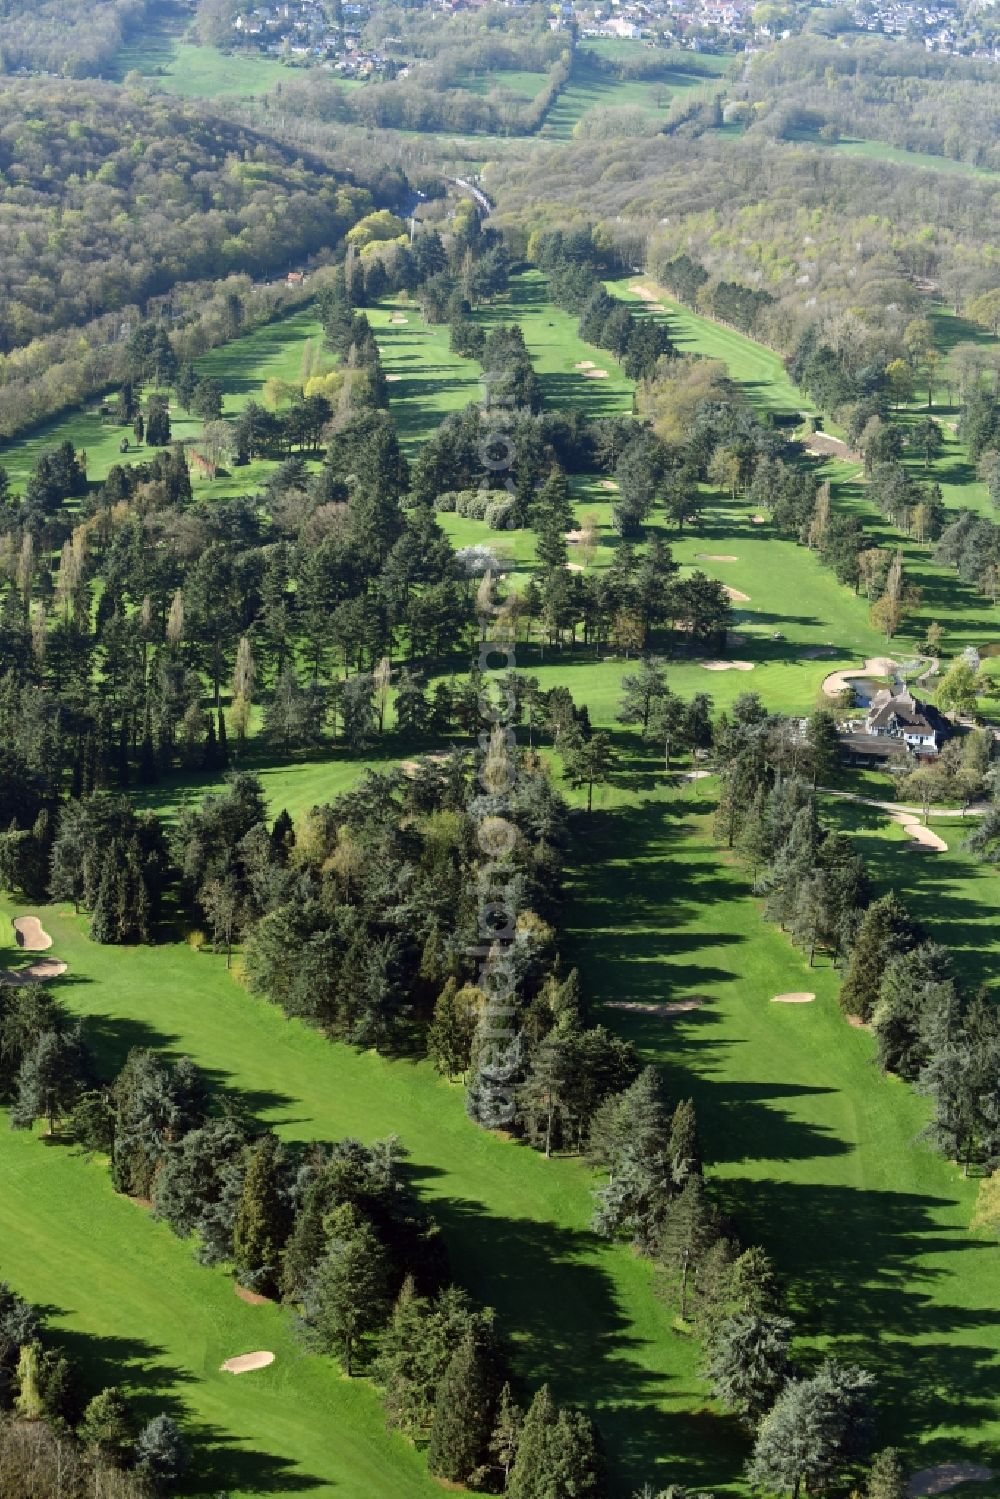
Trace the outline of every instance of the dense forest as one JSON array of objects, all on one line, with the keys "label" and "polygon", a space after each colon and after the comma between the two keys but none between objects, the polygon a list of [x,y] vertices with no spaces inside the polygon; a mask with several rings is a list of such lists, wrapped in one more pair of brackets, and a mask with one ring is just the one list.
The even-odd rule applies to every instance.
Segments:
[{"label": "dense forest", "polygon": [[1000,182],[918,171],[902,173],[888,165],[755,138],[734,139],[708,132],[604,142],[596,172],[592,145],[576,144],[539,155],[536,166],[550,185],[544,205],[538,201],[531,176],[511,157],[489,167],[486,186],[499,199],[499,223],[521,226],[576,224],[597,218],[654,271],[682,252],[697,258],[713,278],[736,281],[773,299],[753,329],[763,340],[790,352],[809,322],[847,317],[857,307],[868,323],[911,317],[922,304],[914,277],[933,279],[958,306],[993,286],[989,244],[1000,195]]},{"label": "dense forest", "polygon": [[0,72],[39,71],[77,79],[100,74],[107,69],[127,36],[139,27],[157,0],[3,0],[0,4]]},{"label": "dense forest", "polygon": [[1000,80],[990,62],[955,58],[870,37],[830,40],[804,35],[756,55],[750,65],[748,86],[731,90],[733,99],[747,98],[760,132],[789,140],[805,134],[818,134],[822,142],[835,143],[839,135],[869,137],[907,150],[940,155],[993,171],[1000,171]]},{"label": "dense forest", "polygon": [[392,201],[400,180],[388,172],[376,183],[356,183],[347,171],[333,172],[326,161],[301,159],[272,138],[234,126],[205,110],[160,98],[143,99],[106,85],[73,86],[33,81],[11,85],[0,100],[0,169],[3,173],[0,298],[5,352],[53,329],[88,319],[168,290],[174,282],[245,271],[257,277],[289,264],[287,259],[334,246],[351,224],[377,201]]}]

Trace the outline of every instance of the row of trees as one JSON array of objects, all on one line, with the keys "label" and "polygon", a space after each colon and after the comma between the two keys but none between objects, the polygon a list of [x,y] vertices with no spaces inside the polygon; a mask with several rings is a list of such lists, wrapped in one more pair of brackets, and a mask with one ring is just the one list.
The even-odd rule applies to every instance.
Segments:
[{"label": "row of trees", "polygon": [[531,135],[538,130],[570,77],[571,57],[566,50],[547,66],[547,75],[534,98],[527,103],[515,95],[495,91],[481,95],[465,88],[434,86],[423,70],[414,70],[407,78],[381,81],[361,89],[347,89],[332,81],[328,76],[312,72],[283,86],[282,107],[325,122],[350,122],[367,128],[402,130],[420,133],[446,131],[492,135]]},{"label": "row of trees", "polygon": [[[760,1246],[742,1250],[731,1222],[716,1208],[703,1177],[693,1105],[685,1100],[670,1108],[655,1068],[649,1068],[624,1092],[606,1101],[592,1120],[589,1141],[590,1158],[609,1175],[596,1192],[593,1226],[603,1236],[624,1240],[656,1261],[664,1293],[677,1305],[681,1319],[702,1345],[702,1374],[722,1408],[735,1415],[755,1441],[746,1474],[753,1484],[772,1491],[797,1493],[856,1475],[867,1457],[871,1442],[873,1377],[860,1367],[828,1361],[815,1370],[796,1365],[791,1350],[794,1328],[772,1260]],[[902,1491],[898,1459],[895,1455],[878,1460],[893,1466]]]},{"label": "row of trees", "polygon": [[[41,1493],[58,1493],[62,1499],[82,1499],[98,1491],[112,1499],[147,1499],[172,1492],[190,1465],[191,1451],[175,1421],[164,1412],[142,1424],[128,1399],[117,1386],[106,1387],[87,1401],[80,1372],[48,1331],[42,1310],[21,1298],[6,1282],[0,1281],[0,1469],[4,1477],[4,1493],[12,1499],[29,1499]],[[2,1016],[9,1027],[10,1013]]]},{"label": "row of trees", "polygon": [[[560,1494],[605,1495],[602,1446],[591,1419],[573,1407],[557,1410],[545,1386],[523,1414],[494,1315],[448,1281],[446,1255],[435,1223],[423,1213],[401,1180],[404,1152],[394,1138],[367,1147],[355,1140],[287,1146],[228,1103],[213,1102],[202,1078],[186,1059],[171,1064],[150,1050],[134,1049],[110,1087],[98,1084],[78,1028],[46,993],[35,986],[0,990],[0,1031],[5,1039],[0,1095],[13,1100],[12,1123],[21,1128],[45,1111],[86,1149],[108,1152],[115,1189],[141,1199],[182,1238],[192,1239],[202,1264],[231,1264],[240,1283],[257,1294],[280,1298],[297,1311],[306,1347],[338,1359],[347,1377],[367,1371],[384,1391],[389,1424],[427,1448],[429,1470],[440,1478],[531,1498],[543,1476],[563,1483]],[[72,1426],[86,1455],[81,1472],[134,1465],[140,1484],[106,1490],[124,1497],[167,1488],[186,1468],[188,1451],[170,1418],[155,1418],[136,1437],[127,1403],[116,1389],[106,1390],[80,1410],[66,1358],[42,1346],[36,1313],[0,1284],[0,1374],[8,1373],[16,1417]],[[0,1452],[7,1430],[0,1424]]]},{"label": "row of trees", "polygon": [[[771,717],[754,694],[743,694],[716,728],[716,752],[721,780],[717,831],[745,862],[768,918],[777,922],[808,955],[811,967],[817,951],[825,951],[843,975],[839,999],[844,1013],[872,1026],[880,1067],[909,1080],[933,1102],[933,1115],[925,1136],[967,1171],[972,1163],[992,1171],[1000,1161],[1000,1032],[995,1009],[984,993],[967,1000],[958,988],[948,950],[931,941],[894,892],[874,900],[866,865],[846,836],[822,827],[814,789],[819,781],[828,784],[838,762],[836,727],[830,714],[818,713],[804,723]],[[990,843],[990,828],[984,825],[969,840],[975,848]]]}]

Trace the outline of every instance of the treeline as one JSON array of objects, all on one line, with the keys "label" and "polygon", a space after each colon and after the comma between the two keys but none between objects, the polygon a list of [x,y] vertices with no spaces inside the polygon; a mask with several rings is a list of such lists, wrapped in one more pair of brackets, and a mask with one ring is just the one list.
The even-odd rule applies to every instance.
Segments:
[{"label": "treeline", "polygon": [[[97,1492],[107,1499],[150,1499],[173,1492],[190,1466],[191,1451],[176,1422],[165,1412],[142,1424],[128,1399],[117,1386],[106,1387],[87,1401],[79,1371],[47,1327],[43,1311],[20,1297],[8,1284],[0,1280],[0,1469],[5,1499],[37,1499],[44,1494],[64,1499],[88,1499]],[[6,990],[0,1001],[0,1016],[7,1034],[22,1018]],[[7,1080],[0,1072],[0,1097]]]},{"label": "treeline", "polygon": [[100,313],[119,310],[168,291],[175,281],[221,277],[241,271],[257,276],[288,265],[288,255],[303,256],[335,245],[374,200],[391,201],[400,181],[391,172],[363,187],[325,160],[292,152],[277,140],[163,96],[142,99],[107,85],[13,82],[0,99],[0,202],[4,209],[0,234],[0,290],[4,303],[3,349],[9,351],[57,328],[91,322]]},{"label": "treeline", "polygon": [[0,11],[0,72],[11,73],[22,70],[57,74],[76,79],[102,74],[111,66],[124,40],[142,24],[153,7],[152,0],[6,0]]},{"label": "treeline", "polygon": [[[512,235],[594,222],[630,266],[645,265],[653,276],[683,253],[699,263],[710,276],[701,293],[709,298],[716,283],[731,283],[769,296],[757,316],[754,335],[787,355],[798,345],[810,323],[837,330],[837,341],[851,348],[858,367],[878,361],[883,369],[902,350],[908,323],[925,315],[926,304],[916,280],[933,280],[958,310],[994,287],[988,271],[990,237],[986,227],[995,217],[995,184],[974,174],[902,171],[892,163],[837,152],[795,149],[755,134],[734,138],[694,119],[669,135],[603,141],[596,166],[591,143],[574,141],[553,151],[541,146],[534,173],[524,174],[512,161],[490,163],[484,186],[499,207],[494,221]],[[936,225],[933,243],[925,236],[927,222]],[[546,182],[544,202],[538,196],[537,182]]]},{"label": "treeline", "polygon": [[592,234],[586,230],[567,233],[557,230],[550,233],[540,232],[531,236],[528,243],[528,258],[547,273],[551,298],[566,310],[580,314],[579,331],[581,338],[609,351],[619,360],[626,375],[635,382],[653,377],[659,360],[673,353],[673,347],[665,324],[649,317],[637,317],[631,308],[608,295],[602,277],[622,271],[614,256],[598,254]]},{"label": "treeline", "polygon": [[[770,1491],[796,1493],[858,1478],[867,1461],[873,1436],[872,1399],[875,1378],[863,1368],[828,1359],[817,1368],[802,1367],[791,1356],[794,1325],[773,1262],[761,1247],[742,1248],[732,1223],[715,1203],[704,1180],[693,1107],[689,1099],[670,1108],[655,1068],[647,1067],[625,1092],[603,1104],[590,1126],[589,1154],[609,1178],[596,1192],[593,1227],[601,1236],[622,1241],[655,1261],[664,1293],[677,1308],[682,1326],[701,1343],[701,1373],[723,1409],[735,1416],[754,1443],[745,1473],[750,1483]],[[873,1471],[889,1468],[895,1499],[902,1499],[903,1476],[898,1454],[887,1452],[876,1458]]]},{"label": "treeline", "polygon": [[246,275],[232,275],[221,280],[173,286],[162,300],[154,298],[143,307],[133,304],[80,325],[40,336],[0,357],[0,438],[9,440],[96,397],[132,377],[129,365],[128,340],[121,337],[124,326],[162,326],[178,364],[185,364],[240,335],[272,321],[310,300],[322,285],[326,270],[320,267],[307,285],[289,286],[282,282],[256,284]]},{"label": "treeline", "polygon": [[[0,1074],[0,1100],[11,1103],[11,1123],[20,1129],[45,1116],[85,1149],[108,1154],[114,1188],[143,1202],[182,1239],[193,1240],[200,1263],[232,1265],[238,1284],[258,1295],[281,1299],[296,1312],[306,1348],[338,1359],[347,1378],[367,1372],[383,1390],[390,1424],[426,1448],[430,1473],[486,1491],[530,1495],[538,1474],[574,1472],[577,1492],[599,1499],[606,1493],[601,1441],[588,1415],[574,1408],[555,1409],[547,1386],[537,1393],[525,1418],[513,1387],[507,1351],[492,1309],[477,1307],[451,1279],[440,1232],[401,1180],[405,1152],[394,1137],[366,1146],[358,1141],[282,1143],[227,1100],[213,1100],[202,1077],[185,1058],[173,1063],[144,1048],[133,1049],[110,1086],[98,1083],[79,1030],[46,993],[35,986],[0,990],[0,1022],[7,1044]],[[0,1373],[16,1369],[11,1390],[15,1418],[52,1423],[26,1444],[0,1419],[0,1457],[30,1451],[35,1461],[69,1456],[69,1473],[97,1485],[110,1472],[107,1494],[124,1499],[165,1491],[186,1469],[190,1455],[170,1417],[156,1417],[136,1436],[127,1403],[117,1389],[105,1390],[78,1413],[71,1368],[59,1352],[43,1348],[37,1314],[0,1283]],[[78,1444],[61,1442],[58,1432],[74,1425]],[[115,1471],[134,1464],[137,1483]]]},{"label": "treeline", "polygon": [[425,86],[423,68],[404,79],[377,82],[358,89],[346,89],[326,76],[313,71],[282,85],[281,108],[327,123],[353,123],[370,129],[516,136],[536,133],[571,76],[571,56],[564,50],[547,68],[547,78],[532,101],[525,103],[513,96],[505,97],[493,91],[482,96],[462,87],[436,86],[430,78]]},{"label": "treeline", "polygon": [[994,1171],[1000,1159],[1000,1018],[984,989],[970,999],[961,993],[948,950],[932,940],[893,892],[874,899],[867,868],[847,836],[823,827],[813,787],[835,774],[838,758],[836,725],[831,714],[817,713],[803,724],[769,715],[755,694],[743,694],[717,728],[715,741],[721,784],[717,818],[717,834],[741,854],[767,915],[813,960],[822,951],[843,975],[838,999],[844,1014],[871,1027],[881,1068],[908,1080],[931,1101],[933,1112],[924,1136],[949,1159]]},{"label": "treeline", "polygon": [[822,133],[824,139],[836,141],[839,134],[885,141],[893,147],[934,155],[995,171],[1000,169],[1000,156],[994,124],[1000,104],[995,68],[990,62],[929,53],[924,47],[867,36],[831,40],[802,34],[780,47],[756,54],[749,69],[749,88],[735,90],[737,97],[745,93],[752,103],[760,131],[795,140],[802,133]]},{"label": "treeline", "polygon": [[750,335],[756,331],[764,313],[774,300],[768,292],[727,280],[713,280],[704,266],[687,254],[683,253],[655,267],[655,271],[677,298],[690,306],[703,308],[712,317]]}]

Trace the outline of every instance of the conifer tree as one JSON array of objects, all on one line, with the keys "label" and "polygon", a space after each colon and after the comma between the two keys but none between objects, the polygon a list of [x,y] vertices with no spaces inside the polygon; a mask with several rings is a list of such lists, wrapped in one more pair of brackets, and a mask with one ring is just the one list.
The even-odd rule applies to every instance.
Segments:
[{"label": "conifer tree", "polygon": [[870,1019],[878,999],[880,986],[889,960],[912,948],[918,939],[917,927],[895,893],[890,893],[870,905],[865,913],[858,931],[847,974],[840,993],[840,1004],[845,1014],[857,1016],[865,1022]]},{"label": "conifer tree", "polygon": [[507,1489],[507,1499],[543,1499],[547,1492],[549,1473],[549,1447],[550,1435],[557,1418],[557,1410],[548,1384],[543,1384],[535,1394],[523,1423],[516,1458],[511,1469]]},{"label": "conifer tree", "polygon": [[547,1499],[550,1494],[556,1499],[602,1499],[605,1494],[605,1463],[599,1436],[593,1422],[587,1413],[574,1407],[561,1408],[548,1444],[547,1461],[547,1487],[540,1492]]},{"label": "conifer tree", "polygon": [[125,1398],[117,1388],[111,1387],[103,1390],[88,1403],[77,1431],[80,1441],[104,1460],[116,1466],[123,1465],[132,1443],[132,1412]]},{"label": "conifer tree", "polygon": [[897,1449],[891,1447],[882,1450],[874,1455],[869,1471],[865,1488],[866,1499],[905,1499],[907,1485],[901,1454]]},{"label": "conifer tree", "polygon": [[693,1100],[687,1099],[679,1103],[672,1117],[668,1150],[670,1165],[671,1179],[678,1189],[682,1188],[691,1175],[701,1175],[702,1166],[695,1111]]},{"label": "conifer tree", "polygon": [[384,1247],[371,1225],[352,1204],[346,1203],[335,1209],[329,1220],[329,1244],[305,1296],[306,1320],[321,1350],[338,1355],[348,1378],[353,1374],[357,1354],[365,1337],[383,1325],[390,1304],[389,1291],[390,1266]]},{"label": "conifer tree", "polygon": [[[524,1420],[524,1416],[514,1397],[509,1383],[505,1383],[500,1394],[494,1428],[490,1441],[489,1450],[495,1465],[502,1475],[503,1492],[507,1490],[510,1473],[518,1452]],[[882,1499],[882,1496],[874,1496],[870,1499]],[[891,1495],[884,1498],[891,1499]]]},{"label": "conifer tree", "polygon": [[494,1425],[499,1388],[497,1351],[489,1327],[481,1324],[476,1329],[470,1328],[453,1354],[438,1389],[428,1451],[428,1469],[435,1476],[464,1483],[484,1462]]},{"label": "conifer tree", "polygon": [[136,1470],[160,1489],[171,1486],[181,1478],[190,1466],[191,1453],[176,1423],[167,1414],[161,1414],[149,1421],[140,1432],[134,1452]]},{"label": "conifer tree", "polygon": [[771,1406],[789,1375],[789,1347],[793,1324],[789,1319],[771,1314],[739,1313],[724,1320],[713,1331],[704,1359],[704,1373],[716,1397],[725,1408],[736,1413],[747,1426],[753,1430]]},{"label": "conifer tree", "polygon": [[691,1175],[670,1207],[660,1240],[659,1259],[679,1288],[679,1308],[682,1319],[686,1318],[689,1282],[702,1257],[718,1236],[717,1215],[707,1195],[703,1180],[699,1175]]},{"label": "conifer tree", "polygon": [[281,1181],[283,1158],[281,1146],[276,1136],[267,1133],[258,1143],[250,1156],[233,1225],[233,1259],[240,1282],[266,1294],[273,1294],[277,1291],[281,1255],[291,1227],[290,1209]]}]

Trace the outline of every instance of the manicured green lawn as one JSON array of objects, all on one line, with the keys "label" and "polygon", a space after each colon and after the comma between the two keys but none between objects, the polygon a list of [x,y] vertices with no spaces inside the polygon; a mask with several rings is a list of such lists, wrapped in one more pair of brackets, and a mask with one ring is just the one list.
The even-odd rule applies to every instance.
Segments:
[{"label": "manicured green lawn", "polygon": [[[440,1491],[427,1477],[421,1458],[398,1437],[388,1435],[376,1395],[365,1383],[345,1381],[328,1361],[304,1355],[287,1315],[274,1306],[249,1307],[236,1298],[230,1277],[197,1264],[191,1249],[141,1207],[113,1192],[105,1163],[81,1157],[74,1149],[8,1130],[0,1129],[0,1240],[0,1275],[48,1310],[51,1328],[86,1376],[88,1394],[112,1383],[124,1386],[144,1420],[164,1410],[182,1419],[197,1442],[200,1467],[184,1490],[189,1493],[246,1495],[277,1492],[398,1499],[399,1494],[430,1496]],[[180,974],[158,954],[147,980],[167,1025]],[[277,1354],[273,1367],[237,1378],[219,1369],[225,1358],[260,1348]],[[116,1043],[144,1040],[144,1026],[120,1005],[113,1016]],[[82,971],[76,1001],[85,1008],[84,992],[97,993]]]},{"label": "manicured green lawn", "polygon": [[[712,1172],[745,1237],[768,1244],[788,1281],[804,1343],[862,1359],[880,1374],[881,1438],[902,1442],[912,1463],[984,1457],[998,1430],[985,1398],[1000,1343],[993,1311],[995,1249],[965,1235],[976,1186],[914,1141],[927,1112],[909,1089],[875,1073],[869,1037],[846,1027],[834,1002],[836,978],[822,960],[812,971],[748,898],[742,876],[712,847],[708,789],[672,791],[652,761],[634,760],[635,789],[611,788],[591,817],[577,816],[568,957],[580,964],[591,999],[649,1002],[695,993],[709,997],[703,1010],[671,1020],[607,1008],[601,1015],[663,1066],[674,1096],[695,1096]],[[218,959],[180,947],[115,950],[89,944],[80,918],[51,909],[42,914],[70,974],[59,987],[72,1009],[89,1016],[106,1064],[118,1064],[129,1044],[152,1044],[188,1055],[291,1139],[398,1131],[410,1151],[412,1176],[438,1212],[463,1281],[497,1306],[531,1378],[551,1377],[561,1393],[596,1403],[620,1476],[632,1485],[646,1474],[717,1488],[737,1478],[742,1444],[729,1423],[711,1414],[694,1373],[694,1350],[652,1295],[649,1266],[587,1233],[588,1173],[576,1160],[552,1161],[478,1131],[465,1119],[458,1090],[441,1083],[425,1064],[387,1061],[334,1046],[241,991]],[[110,1192],[100,1167],[73,1159],[65,1149],[7,1134],[0,1141],[11,1171],[32,1174],[32,1196],[15,1190],[0,1211],[29,1224],[26,1247],[5,1255],[5,1273],[27,1293],[66,1309],[65,1326],[122,1340],[148,1370],[132,1372],[139,1390],[154,1384],[201,1420],[329,1478],[346,1494],[382,1493],[407,1454],[384,1444],[365,1389],[343,1384],[321,1361],[297,1356],[277,1313],[240,1306],[223,1278],[194,1266],[186,1248]],[[227,1353],[259,1346],[279,1352],[273,1376],[235,1386],[213,1372]],[[68,1216],[101,1224],[68,1278],[60,1238]],[[902,893],[931,857],[900,852],[893,828],[882,839]],[[820,996],[812,1006],[773,1006],[772,994],[807,989]],[[951,922],[953,891],[947,881],[937,899],[941,922]],[[146,1305],[165,1283],[172,1288],[167,1316]],[[122,1280],[113,1305],[87,1288]]]},{"label": "manicured green lawn", "polygon": [[[572,912],[574,952],[595,998],[653,1003],[694,993],[709,997],[703,1009],[671,1020],[609,1009],[606,1017],[662,1065],[675,1096],[694,1095],[714,1176],[744,1235],[768,1245],[788,1283],[801,1332],[811,1343],[867,1363],[879,1375],[880,1441],[899,1441],[914,1466],[965,1457],[988,1461],[998,1435],[995,1398],[1000,1336],[995,1310],[996,1248],[966,1234],[977,1185],[917,1142],[927,1108],[905,1084],[878,1075],[869,1036],[846,1026],[835,1003],[837,980],[823,959],[812,971],[778,930],[763,921],[739,871],[713,849],[710,832],[711,784],[677,795],[647,785],[636,799],[609,792],[604,808],[579,822],[579,865]],[[877,837],[894,887],[908,900],[912,880],[923,881],[944,941],[968,913],[965,889],[937,867],[900,849],[899,829],[890,826]],[[813,990],[818,1000],[810,1005],[773,1005],[773,994]],[[989,951],[987,903],[981,934]]]},{"label": "manicured green lawn", "polygon": [[[420,446],[435,432],[446,415],[482,398],[479,363],[450,352],[450,330],[447,324],[428,325],[416,303],[401,298],[366,311],[377,338],[384,370],[390,382],[390,408],[408,455],[414,457]],[[405,317],[405,323],[391,321]]]},{"label": "manicured green lawn", "polygon": [[732,378],[743,387],[749,400],[758,408],[784,417],[814,410],[806,396],[788,378],[781,355],[738,332],[691,311],[677,302],[650,277],[641,275],[607,283],[609,291],[622,300],[642,305],[633,288],[637,285],[647,288],[655,294],[657,302],[665,307],[668,330],[679,352],[720,360],[728,366]]},{"label": "manicured green lawn", "polygon": [[845,137],[835,142],[823,142],[817,133],[809,132],[793,137],[819,149],[922,169],[941,172],[969,174],[987,178],[996,178],[999,174],[989,169],[979,167],[972,163],[954,159],[950,157],[900,148],[876,139]]},{"label": "manicured green lawn", "polygon": [[496,90],[514,95],[520,102],[529,103],[542,91],[547,81],[547,75],[545,71],[509,69],[467,74],[462,80],[460,87],[479,96],[485,96]]},{"label": "manicured green lawn", "polygon": [[[548,301],[546,277],[533,269],[511,277],[509,293],[477,311],[475,319],[485,325],[514,322],[520,325],[541,386],[546,409],[580,410],[592,417],[632,411],[634,386],[610,353],[584,341],[577,333],[579,318]],[[595,369],[606,371],[606,378],[594,378],[576,365],[589,361]]]},{"label": "manicured green lawn", "polygon": [[[224,390],[224,415],[231,416],[239,412],[251,397],[260,401],[263,384],[271,377],[297,382],[304,350],[309,341],[322,341],[322,326],[312,309],[306,308],[259,328],[201,356],[195,363],[200,374],[220,380]],[[87,471],[90,481],[103,481],[112,466],[150,458],[155,450],[136,446],[130,429],[100,419],[96,399],[86,411],[77,411],[45,425],[28,438],[13,441],[0,452],[0,461],[10,474],[14,489],[21,492],[42,453],[67,439],[87,454]],[[195,493],[217,496],[254,492],[276,465],[267,461],[259,461],[211,481],[191,474]],[[197,442],[203,423],[184,414],[174,402],[171,408],[172,438]],[[129,439],[130,452],[124,456],[118,450],[123,436]]]},{"label": "manicured green lawn", "polygon": [[[427,1064],[358,1055],[284,1019],[276,1007],[250,998],[225,970],[224,960],[180,946],[114,950],[89,943],[82,918],[49,908],[41,914],[70,973],[57,989],[74,1011],[87,1015],[105,1066],[119,1066],[129,1045],[149,1044],[189,1056],[288,1138],[375,1137],[396,1131],[410,1152],[412,1177],[443,1223],[458,1277],[499,1310],[502,1324],[516,1339],[518,1361],[532,1381],[550,1377],[562,1395],[600,1406],[619,1474],[636,1483],[660,1457],[677,1465],[705,1421],[691,1417],[693,1349],[669,1334],[670,1313],[653,1297],[649,1265],[589,1234],[589,1172],[576,1160],[552,1160],[476,1129],[465,1117],[461,1090],[441,1081]],[[392,1465],[372,1422],[341,1416],[331,1393],[345,1388],[320,1361],[294,1354],[267,1311],[266,1334],[239,1320],[252,1316],[220,1278],[200,1269],[165,1229],[151,1227],[133,1204],[114,1202],[98,1168],[72,1159],[67,1151],[0,1132],[0,1151],[17,1152],[36,1183],[29,1200],[22,1190],[4,1194],[4,1274],[25,1293],[66,1310],[68,1326],[161,1348],[154,1376],[198,1417],[333,1479],[344,1496],[388,1492]],[[212,1372],[224,1356],[258,1347],[273,1347],[281,1358],[273,1403],[256,1404],[250,1378],[232,1384]],[[53,1219],[63,1198],[74,1218],[100,1224],[81,1261],[81,1280],[103,1291],[86,1293],[63,1276],[66,1250]],[[370,1465],[385,1462],[383,1488],[367,1488],[368,1472],[338,1435],[348,1422]],[[726,1445],[700,1456],[720,1482],[734,1471],[733,1455]],[[220,1304],[234,1316],[208,1344],[192,1336],[192,1324],[215,1324]],[[124,1260],[128,1292],[110,1302],[103,1289],[114,1285]],[[17,1215],[32,1224],[22,1251],[11,1228]],[[159,1294],[164,1311],[155,1314],[144,1304]],[[241,1403],[224,1409],[220,1389]]]}]

